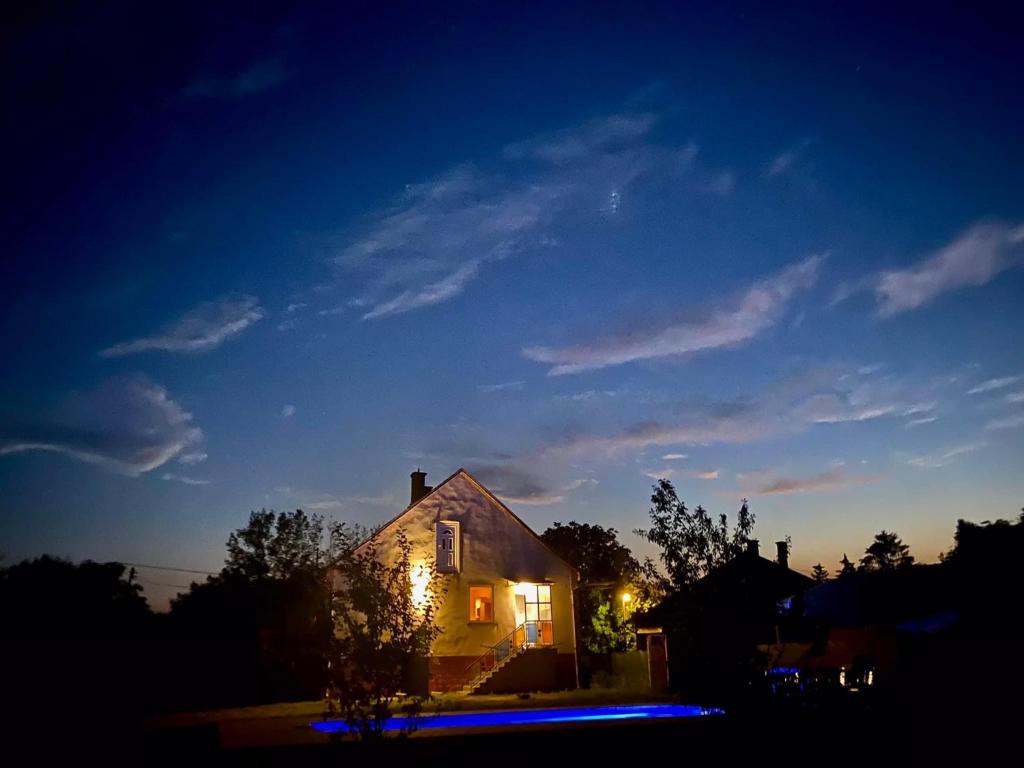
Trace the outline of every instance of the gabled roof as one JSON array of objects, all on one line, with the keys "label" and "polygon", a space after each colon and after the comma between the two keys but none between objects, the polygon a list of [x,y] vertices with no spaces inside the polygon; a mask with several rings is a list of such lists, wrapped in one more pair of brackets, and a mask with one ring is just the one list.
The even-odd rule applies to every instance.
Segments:
[{"label": "gabled roof", "polygon": [[578,581],[579,573],[577,568],[567,561],[551,548],[542,538],[485,486],[464,468],[461,467],[418,500],[410,504],[400,513],[388,521],[357,547],[359,549],[396,523],[410,511],[435,494],[442,488],[457,477],[462,476],[478,490],[493,504],[500,510],[509,516],[542,545],[549,552],[566,565],[573,573]]}]

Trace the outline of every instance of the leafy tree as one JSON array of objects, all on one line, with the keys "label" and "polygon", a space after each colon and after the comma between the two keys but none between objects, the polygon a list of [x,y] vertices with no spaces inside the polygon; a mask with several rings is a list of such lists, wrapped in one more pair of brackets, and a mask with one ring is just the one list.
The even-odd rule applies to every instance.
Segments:
[{"label": "leafy tree", "polygon": [[627,547],[618,542],[616,529],[572,521],[565,525],[557,521],[541,534],[541,538],[549,547],[577,569],[584,584],[599,582],[627,583],[639,573],[640,565]]},{"label": "leafy tree", "polygon": [[812,569],[812,577],[815,582],[820,584],[828,581],[830,575],[828,570],[819,562]]},{"label": "leafy tree", "polygon": [[856,568],[853,563],[849,559],[845,552],[840,562],[840,569],[837,576],[840,577],[850,576],[856,572]]},{"label": "leafy tree", "polygon": [[753,531],[755,519],[744,499],[735,524],[731,530],[725,513],[714,519],[701,505],[690,511],[678,496],[672,482],[662,478],[654,487],[649,513],[652,524],[649,529],[639,529],[634,532],[661,548],[660,560],[668,573],[668,586],[680,588],[693,583],[710,574],[743,551]]},{"label": "leafy tree", "polygon": [[251,512],[247,526],[231,534],[227,542],[228,556],[225,567],[225,572],[251,579],[264,578],[286,579],[293,574],[302,571],[309,572],[322,567],[324,559],[322,547],[324,531],[322,518],[315,514],[308,517],[301,509],[291,513],[264,510]]},{"label": "leafy tree", "polygon": [[[330,667],[329,712],[341,715],[351,730],[364,740],[381,739],[394,702],[401,692],[410,690],[410,678],[418,663],[426,659],[433,643],[442,630],[435,622],[436,613],[444,599],[446,584],[432,563],[413,564],[411,545],[404,531],[397,530],[393,548],[385,554],[372,538],[357,552],[358,535],[350,528],[341,525],[333,531],[335,586],[332,603],[335,619],[335,640]],[[407,718],[402,735],[414,729],[423,704],[422,697],[414,695],[405,698],[400,709]]]},{"label": "leafy tree", "polygon": [[166,664],[166,699],[177,707],[231,706],[320,697],[325,687],[327,663],[333,638],[329,585],[326,580],[327,552],[322,548],[323,524],[320,517],[299,511],[289,512],[252,511],[247,525],[228,536],[226,566],[218,573],[173,599],[167,621],[166,639],[172,662]]},{"label": "leafy tree", "polygon": [[[627,547],[618,542],[616,529],[572,521],[564,525],[558,521],[542,533],[541,540],[580,572],[580,588],[576,595],[580,644],[594,653],[601,654],[629,649],[635,646],[635,633],[628,621],[633,612],[651,607],[660,594],[646,576],[643,568]],[[624,594],[629,596],[628,602],[621,599]]]},{"label": "leafy tree", "polygon": [[903,543],[896,533],[883,530],[876,534],[872,543],[865,551],[865,556],[861,558],[859,568],[863,571],[890,571],[910,566],[914,563],[914,557],[909,554],[909,546]]},{"label": "leafy tree", "polygon": [[976,565],[1015,561],[1024,547],[1024,510],[1014,522],[1001,519],[979,523],[958,519],[954,539],[954,546],[950,551],[939,556],[942,562],[958,565],[965,562]]}]

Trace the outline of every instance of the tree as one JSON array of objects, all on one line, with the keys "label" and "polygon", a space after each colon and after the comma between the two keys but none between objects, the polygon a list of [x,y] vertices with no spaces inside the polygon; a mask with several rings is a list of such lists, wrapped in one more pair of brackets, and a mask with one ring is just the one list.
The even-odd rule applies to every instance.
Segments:
[{"label": "tree", "polygon": [[845,553],[844,554],[840,562],[840,569],[838,573],[838,578],[849,576],[855,573],[856,569]]},{"label": "tree", "polygon": [[812,577],[815,582],[820,584],[828,581],[830,575],[828,570],[824,568],[822,564],[819,561],[812,569]]},{"label": "tree", "polygon": [[[335,586],[332,602],[335,619],[335,639],[330,668],[329,711],[339,713],[351,730],[364,740],[381,739],[394,702],[401,692],[408,692],[416,666],[426,659],[434,641],[442,630],[435,622],[436,613],[444,599],[446,584],[431,562],[413,564],[411,544],[402,528],[396,532],[393,547],[386,553],[379,551],[376,541],[371,538],[357,553],[358,536],[344,525],[332,530],[332,544],[338,548],[333,566]],[[414,694],[405,698],[400,711],[407,716],[401,734],[414,730],[424,699]]]},{"label": "tree", "polygon": [[327,551],[322,547],[323,523],[318,515],[307,516],[302,510],[280,513],[263,510],[250,513],[247,525],[228,536],[227,557],[223,570],[174,599],[166,619],[168,654],[174,660],[160,668],[166,671],[166,699],[181,707],[233,706],[320,697],[326,685],[326,671],[333,634],[329,588],[326,579]]},{"label": "tree", "polygon": [[865,556],[861,558],[859,568],[863,571],[891,571],[901,568],[908,567],[914,563],[914,557],[909,554],[909,546],[903,543],[896,533],[883,530],[876,534],[872,543],[865,551]]},{"label": "tree", "polygon": [[285,579],[297,572],[315,570],[323,566],[323,521],[319,515],[307,516],[301,509],[291,513],[264,510],[250,512],[248,525],[230,535],[227,543],[228,555],[224,571],[251,579],[266,578]]},{"label": "tree", "polygon": [[640,572],[640,565],[627,547],[618,542],[616,529],[572,521],[565,525],[557,521],[541,534],[541,539],[555,552],[579,571],[581,583],[588,584],[603,582],[628,583]]},{"label": "tree", "polygon": [[[126,567],[120,563],[74,562],[45,555],[0,569],[0,613],[3,629],[0,633],[0,677],[4,682],[4,697],[12,706],[4,711],[17,720],[21,715],[39,724],[40,713],[70,705],[76,712],[63,723],[78,738],[80,730],[94,735],[99,722],[113,711],[123,711],[127,719],[144,717],[151,705],[151,676],[153,615]],[[18,727],[5,718],[5,732],[15,735]],[[75,704],[87,700],[87,707]]]},{"label": "tree", "polygon": [[618,542],[616,529],[572,521],[564,525],[558,521],[542,533],[541,538],[549,547],[579,571],[580,583],[575,599],[578,620],[580,645],[597,654],[626,650],[635,646],[635,633],[628,621],[633,612],[651,607],[657,595],[652,585],[645,577],[642,567],[627,547]]},{"label": "tree", "polygon": [[661,548],[660,560],[668,573],[668,585],[679,589],[693,583],[713,572],[744,550],[753,530],[755,519],[744,499],[735,524],[731,531],[726,515],[722,514],[716,519],[700,506],[691,511],[678,496],[672,482],[662,478],[654,487],[649,513],[652,523],[650,529],[639,529],[634,532]]}]

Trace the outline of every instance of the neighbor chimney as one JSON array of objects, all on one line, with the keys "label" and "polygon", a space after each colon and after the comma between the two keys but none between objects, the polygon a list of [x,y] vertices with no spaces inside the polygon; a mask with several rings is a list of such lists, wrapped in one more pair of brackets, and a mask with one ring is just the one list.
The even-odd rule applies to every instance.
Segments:
[{"label": "neighbor chimney", "polygon": [[418,469],[411,473],[411,490],[410,505],[414,504],[433,490],[431,486],[427,486],[425,482],[427,473]]},{"label": "neighbor chimney", "polygon": [[776,541],[777,553],[777,563],[788,570],[789,565],[788,561],[789,549],[789,545],[787,541]]},{"label": "neighbor chimney", "polygon": [[755,539],[749,539],[746,541],[747,553],[754,556],[759,556],[759,541]]}]

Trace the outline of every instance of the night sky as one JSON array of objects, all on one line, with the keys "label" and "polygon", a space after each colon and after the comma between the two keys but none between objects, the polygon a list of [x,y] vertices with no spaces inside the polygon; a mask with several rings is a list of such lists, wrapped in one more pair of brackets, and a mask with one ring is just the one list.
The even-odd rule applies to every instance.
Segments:
[{"label": "night sky", "polygon": [[[651,551],[628,531],[644,524],[653,478],[670,477],[688,503],[731,513],[749,496],[763,543],[792,535],[795,568],[858,557],[879,528],[896,529],[922,562],[950,547],[955,520],[1013,517],[1024,503],[1024,216],[1020,22],[999,10],[860,11],[862,15],[822,16],[822,3],[769,10],[762,4],[445,4],[443,11],[375,2],[283,11],[140,4],[4,15],[4,176],[0,406],[0,548],[7,562],[43,553],[217,570],[227,536],[255,508],[302,509],[369,525],[390,518],[407,504],[410,471],[421,466],[435,483],[465,465],[539,532],[556,519],[612,524],[639,554]],[[159,607],[188,576],[145,571],[147,596]]]}]

